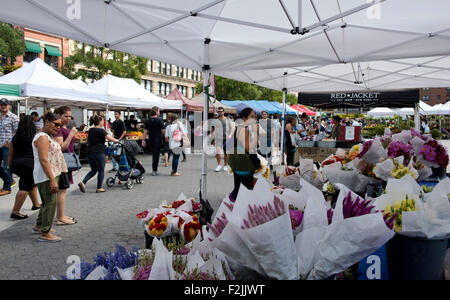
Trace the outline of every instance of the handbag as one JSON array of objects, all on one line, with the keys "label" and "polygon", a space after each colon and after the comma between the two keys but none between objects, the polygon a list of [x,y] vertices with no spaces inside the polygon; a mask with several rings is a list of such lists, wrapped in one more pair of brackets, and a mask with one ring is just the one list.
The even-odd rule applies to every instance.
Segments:
[{"label": "handbag", "polygon": [[60,174],[58,186],[59,190],[64,190],[69,188],[70,186],[69,176],[68,173],[65,172]]},{"label": "handbag", "polygon": [[172,138],[174,140],[172,141],[179,142],[182,140],[182,131],[180,129],[175,129],[177,130],[174,130]]},{"label": "handbag", "polygon": [[78,155],[76,153],[64,152],[63,154],[67,167],[68,171],[76,171],[82,168]]}]

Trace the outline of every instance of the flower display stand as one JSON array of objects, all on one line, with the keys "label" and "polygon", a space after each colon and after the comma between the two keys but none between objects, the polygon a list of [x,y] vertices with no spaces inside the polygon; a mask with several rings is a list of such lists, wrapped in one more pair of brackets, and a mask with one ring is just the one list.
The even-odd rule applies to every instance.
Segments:
[{"label": "flower display stand", "polygon": [[442,280],[444,272],[448,237],[442,238],[429,239],[416,237],[412,237],[396,234],[386,245],[386,253],[390,280]]}]

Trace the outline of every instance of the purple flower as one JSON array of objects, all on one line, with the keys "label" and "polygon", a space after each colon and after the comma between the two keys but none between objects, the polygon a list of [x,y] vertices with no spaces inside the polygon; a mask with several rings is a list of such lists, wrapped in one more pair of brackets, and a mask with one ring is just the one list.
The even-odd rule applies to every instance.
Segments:
[{"label": "purple flower", "polygon": [[422,135],[417,131],[413,128],[411,128],[411,133],[413,137],[418,137],[424,141],[428,141],[430,139],[426,136]]},{"label": "purple flower", "polygon": [[391,158],[395,158],[400,156],[404,156],[405,160],[404,161],[404,165],[408,164],[411,158],[414,149],[412,145],[408,143],[409,144],[405,144],[399,141],[395,142],[393,142],[389,145],[388,150],[388,156]]},{"label": "purple flower", "polygon": [[431,140],[429,141],[423,145],[419,153],[427,162],[438,164],[441,168],[446,168],[449,163],[449,157],[447,152],[445,148],[435,140]]},{"label": "purple flower", "polygon": [[369,150],[371,147],[373,143],[373,140],[369,140],[371,141],[368,141],[363,144],[363,148],[361,152],[358,154],[358,158],[362,158]]},{"label": "purple flower", "polygon": [[293,209],[289,209],[289,213],[291,221],[292,228],[293,230],[296,228],[301,225],[303,218],[303,213],[299,210]]}]

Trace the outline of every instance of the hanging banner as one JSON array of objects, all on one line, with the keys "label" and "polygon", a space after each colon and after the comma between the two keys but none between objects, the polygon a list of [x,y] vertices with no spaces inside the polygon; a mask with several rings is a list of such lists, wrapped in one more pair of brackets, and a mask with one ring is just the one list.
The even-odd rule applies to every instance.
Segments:
[{"label": "hanging banner", "polygon": [[391,107],[395,108],[404,107],[414,107],[415,104],[419,102],[420,97],[418,89],[410,89],[412,90],[382,91],[355,91],[343,92],[321,93],[298,93],[298,103],[301,104],[321,108],[326,108],[330,109],[335,108],[342,108],[377,107]]}]

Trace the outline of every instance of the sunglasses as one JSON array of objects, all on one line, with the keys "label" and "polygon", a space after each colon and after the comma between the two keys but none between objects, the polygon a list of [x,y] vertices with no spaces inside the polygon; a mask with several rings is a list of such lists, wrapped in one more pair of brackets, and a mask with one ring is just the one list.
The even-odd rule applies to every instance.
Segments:
[{"label": "sunglasses", "polygon": [[54,126],[58,128],[61,128],[62,126],[62,124],[60,123],[54,122],[50,122],[53,123]]}]

